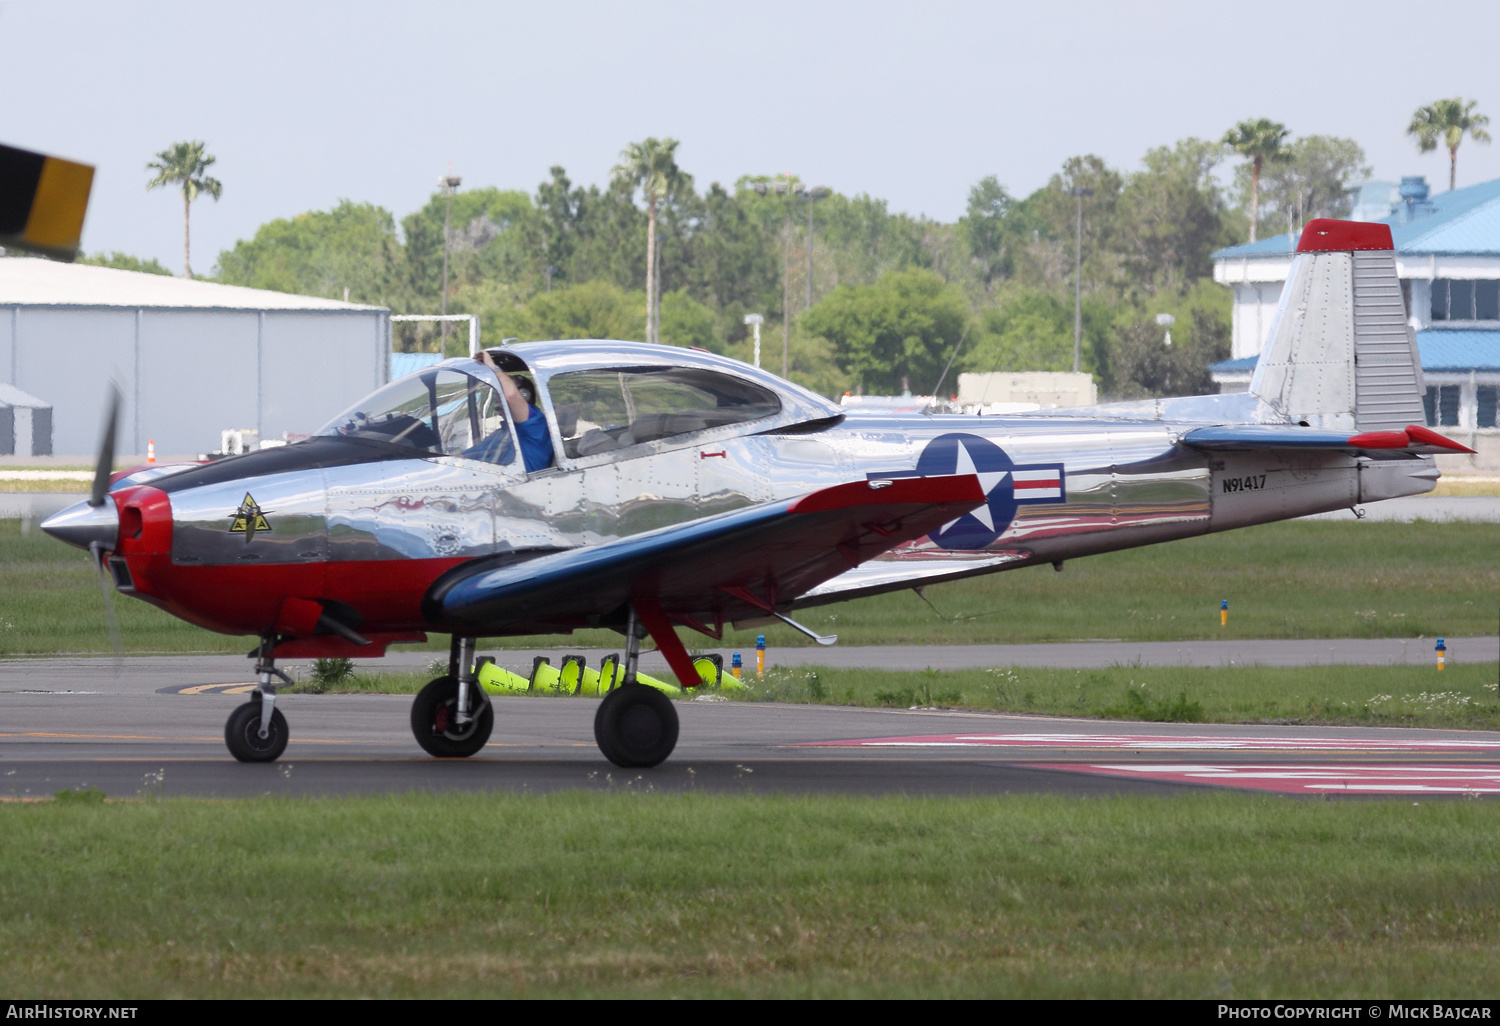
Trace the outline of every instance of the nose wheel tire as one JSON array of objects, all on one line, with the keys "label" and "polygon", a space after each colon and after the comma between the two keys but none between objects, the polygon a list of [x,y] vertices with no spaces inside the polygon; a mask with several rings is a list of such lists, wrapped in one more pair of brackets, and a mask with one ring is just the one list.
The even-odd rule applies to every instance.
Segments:
[{"label": "nose wheel tire", "polygon": [[226,744],[231,754],[241,762],[274,762],[283,752],[288,742],[288,729],[286,720],[279,709],[273,709],[267,737],[261,738],[260,733],[262,707],[260,701],[252,701],[237,708],[227,720],[225,730]]},{"label": "nose wheel tire", "polygon": [[600,704],[595,720],[595,737],[601,751],[610,762],[622,768],[645,768],[657,766],[670,756],[678,739],[679,723],[677,712],[671,700],[659,690],[639,683],[630,683],[610,692]]},{"label": "nose wheel tire", "polygon": [[470,710],[478,709],[468,723],[458,726],[457,721],[458,681],[451,677],[441,677],[430,682],[417,695],[411,708],[411,723],[414,736],[420,746],[431,755],[439,757],[469,757],[481,750],[487,742],[493,729],[493,705],[476,682],[470,686]]}]

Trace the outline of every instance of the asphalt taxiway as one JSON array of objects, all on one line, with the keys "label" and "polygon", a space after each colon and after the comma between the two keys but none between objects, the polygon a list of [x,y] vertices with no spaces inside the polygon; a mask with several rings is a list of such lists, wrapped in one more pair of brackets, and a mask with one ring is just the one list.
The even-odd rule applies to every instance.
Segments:
[{"label": "asphalt taxiway", "polygon": [[237,764],[225,751],[222,725],[247,686],[206,682],[137,694],[18,690],[0,694],[0,799],[25,800],[93,786],[117,798],[151,794],[233,798],[266,795],[330,795],[458,791],[550,792],[570,789],[668,791],[941,795],[1179,793],[1219,786],[1306,795],[1371,795],[1476,796],[1500,794],[1500,732],[1136,723],[934,710],[892,710],[698,700],[678,702],[682,736],[673,757],[656,769],[622,771],[602,759],[591,736],[596,699],[511,697],[496,700],[496,727],[489,746],[471,760],[437,760],[420,751],[408,729],[409,696],[288,694],[277,701],[289,719],[290,742],[280,762],[266,765]]}]

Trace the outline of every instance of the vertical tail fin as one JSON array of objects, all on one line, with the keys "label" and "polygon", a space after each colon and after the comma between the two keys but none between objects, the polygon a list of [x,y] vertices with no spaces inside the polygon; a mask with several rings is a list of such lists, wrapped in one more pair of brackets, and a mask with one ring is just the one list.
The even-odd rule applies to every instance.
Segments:
[{"label": "vertical tail fin", "polygon": [[1389,225],[1317,219],[1306,226],[1278,307],[1269,342],[1260,358],[1250,389],[1279,418],[1321,427],[1362,431],[1397,430],[1424,422],[1423,396],[1425,389],[1413,333],[1409,327],[1396,268]]}]

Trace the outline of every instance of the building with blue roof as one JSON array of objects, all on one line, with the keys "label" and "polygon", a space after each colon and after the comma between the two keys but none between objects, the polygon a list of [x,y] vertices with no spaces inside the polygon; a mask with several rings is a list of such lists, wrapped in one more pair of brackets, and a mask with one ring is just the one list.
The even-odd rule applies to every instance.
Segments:
[{"label": "building with blue roof", "polygon": [[[1485,463],[1500,463],[1500,254],[1500,179],[1433,196],[1423,178],[1411,175],[1399,183],[1369,182],[1357,189],[1352,216],[1355,220],[1381,221],[1391,226],[1397,266],[1426,381],[1429,425],[1468,431],[1472,446],[1487,450]],[[1271,323],[1295,253],[1297,234],[1286,233],[1214,253],[1214,279],[1234,290],[1232,358],[1210,368],[1222,391],[1245,391],[1271,329]],[[1480,444],[1482,433],[1496,435],[1489,445]]]}]

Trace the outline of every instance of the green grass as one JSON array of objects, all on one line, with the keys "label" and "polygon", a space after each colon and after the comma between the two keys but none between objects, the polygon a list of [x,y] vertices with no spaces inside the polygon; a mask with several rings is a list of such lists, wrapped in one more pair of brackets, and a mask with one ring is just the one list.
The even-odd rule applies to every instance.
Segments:
[{"label": "green grass", "polygon": [[[910,591],[802,611],[797,617],[822,633],[835,633],[848,645],[1005,643],[1097,638],[1164,640],[1206,638],[1428,637],[1494,634],[1500,605],[1500,532],[1483,523],[1425,523],[1289,522],[1081,559],[1056,574],[1048,567],[1022,569],[926,589],[936,611]],[[23,538],[18,521],[0,521],[0,654],[70,651],[105,652],[108,648],[97,581],[85,554],[33,532]],[[138,601],[120,598],[116,603],[130,651],[247,651],[248,639],[220,637],[178,621]],[[620,635],[607,631],[581,631],[564,644],[569,647],[620,647]],[[485,647],[557,647],[557,635],[485,641]],[[807,644],[802,636],[780,625],[761,629],[773,648]],[[757,631],[727,631],[724,645],[749,649]],[[1219,627],[1219,601],[1230,599],[1230,625]]]},{"label": "green grass", "polygon": [[762,680],[748,679],[744,700],[894,707],[940,707],[1143,721],[1243,723],[1268,722],[1500,729],[1495,665],[1469,664],[1450,668],[1440,675],[1432,668],[1398,666],[1232,667],[1224,668],[1116,666],[1095,670],[1004,668],[906,673],[808,667],[768,671]]},{"label": "green grass", "polygon": [[8,480],[0,475],[0,493],[31,493],[38,492],[87,494],[91,489],[90,482],[61,479],[52,479]]},{"label": "green grass", "polygon": [[[1439,673],[1428,667],[1342,665],[1287,668],[1245,667],[1214,668],[1117,666],[1096,670],[1005,668],[911,672],[810,667],[770,668],[764,678],[745,677],[745,691],[724,693],[735,700],[900,708],[934,707],[1140,721],[1245,723],[1252,722],[1488,729],[1500,729],[1500,710],[1494,665],[1461,664]],[[307,692],[414,694],[435,675],[429,672],[378,674],[362,672],[335,685],[299,684],[295,690]],[[525,700],[525,695],[497,699],[503,703]]]},{"label": "green grass", "polygon": [[1493,839],[1500,834],[1500,803],[1333,802],[1216,794],[1160,799],[886,799],[570,793],[551,796],[425,795],[316,800],[65,802],[0,805],[0,990],[57,997],[918,996],[1115,997],[1489,997],[1500,938],[1500,878]]}]

